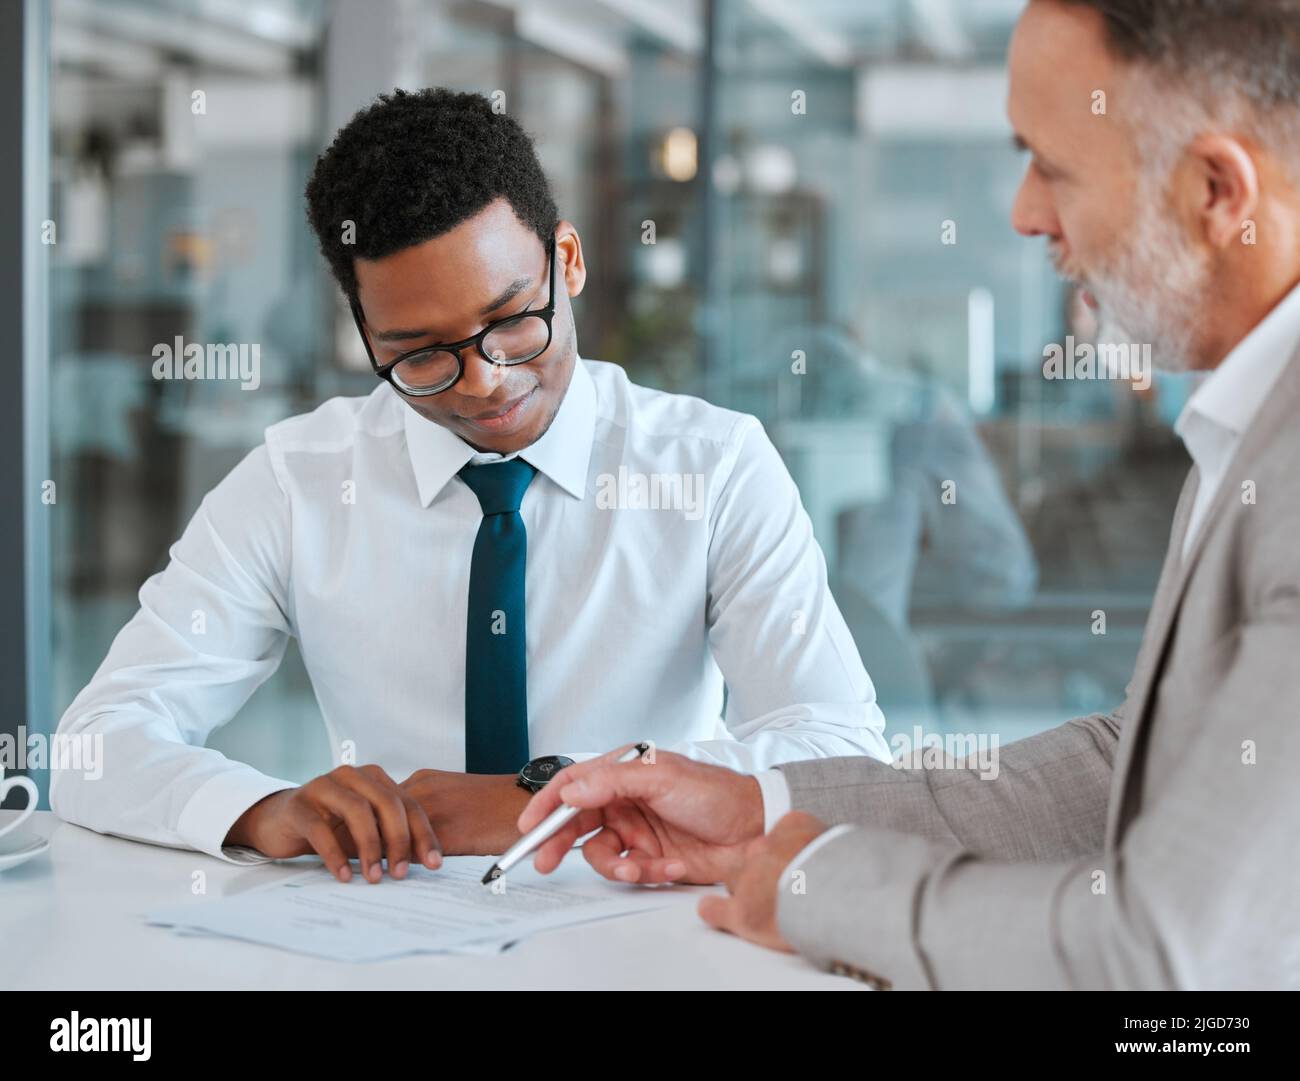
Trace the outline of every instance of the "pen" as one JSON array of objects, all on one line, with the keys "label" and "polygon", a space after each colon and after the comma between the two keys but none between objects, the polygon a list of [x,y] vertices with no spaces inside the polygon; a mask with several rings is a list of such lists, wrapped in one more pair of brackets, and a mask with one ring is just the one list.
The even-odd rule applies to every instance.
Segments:
[{"label": "pen", "polygon": [[[580,808],[562,804],[540,823],[514,843],[489,870],[482,880],[482,884],[487,885],[508,872],[513,866],[532,853],[580,812]],[[631,762],[645,754],[651,747],[645,742],[637,744],[616,759],[618,763]]]}]

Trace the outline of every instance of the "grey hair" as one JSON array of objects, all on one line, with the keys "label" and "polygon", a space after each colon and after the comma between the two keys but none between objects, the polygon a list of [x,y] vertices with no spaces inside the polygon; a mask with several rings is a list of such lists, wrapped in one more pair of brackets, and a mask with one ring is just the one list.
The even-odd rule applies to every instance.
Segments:
[{"label": "grey hair", "polygon": [[1108,46],[1113,54],[1130,65],[1134,93],[1150,95],[1154,123],[1143,127],[1141,144],[1147,168],[1169,168],[1195,136],[1212,127],[1248,137],[1277,158],[1293,182],[1300,177],[1300,0],[1063,0],[1068,5],[1096,10],[1104,20]]}]

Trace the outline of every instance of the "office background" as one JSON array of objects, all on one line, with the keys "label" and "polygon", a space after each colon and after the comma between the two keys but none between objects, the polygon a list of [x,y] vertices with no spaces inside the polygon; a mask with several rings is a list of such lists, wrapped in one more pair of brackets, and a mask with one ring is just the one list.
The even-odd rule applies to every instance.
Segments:
[{"label": "office background", "polygon": [[[766,425],[802,490],[839,599],[893,729],[996,734],[1004,742],[1122,700],[1187,462],[1170,428],[1188,388],[1164,379],[1143,394],[1120,382],[1046,382],[1041,370],[1044,345],[1089,333],[1087,312],[1054,276],[1043,242],[1016,237],[1008,213],[1026,161],[1012,148],[1003,110],[1006,46],[1022,0],[481,0],[21,0],[21,36],[7,43],[6,87],[20,91],[0,123],[23,152],[0,179],[27,194],[1,254],[13,314],[24,348],[5,360],[23,393],[7,404],[6,449],[22,451],[24,497],[5,513],[16,556],[4,605],[7,730],[49,731],[97,666],[203,495],[279,420],[339,394],[368,394],[375,382],[304,219],[302,189],[314,157],[353,112],[383,90],[438,85],[503,95],[506,106],[534,136],[561,209],[581,232],[591,277],[576,307],[582,355],[622,363],[635,380],[755,413]],[[301,659],[294,649],[214,745],[275,775],[304,779],[331,767],[324,733]],[[262,386],[152,379],[152,347],[175,340],[260,343]],[[58,501],[42,503],[37,484],[53,479]],[[57,244],[40,242],[45,220],[57,223]]]}]

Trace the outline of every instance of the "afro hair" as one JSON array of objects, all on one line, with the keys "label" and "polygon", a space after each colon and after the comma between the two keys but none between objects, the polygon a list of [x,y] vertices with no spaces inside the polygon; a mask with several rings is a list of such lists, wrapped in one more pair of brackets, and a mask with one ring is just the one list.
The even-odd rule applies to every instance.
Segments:
[{"label": "afro hair", "polygon": [[445,233],[504,196],[521,222],[547,243],[559,218],[547,179],[537,159],[532,141],[514,119],[496,110],[485,96],[436,88],[409,92],[397,89],[356,113],[318,159],[306,187],[307,217],[337,281],[350,299],[357,298],[354,258],[378,259]]}]

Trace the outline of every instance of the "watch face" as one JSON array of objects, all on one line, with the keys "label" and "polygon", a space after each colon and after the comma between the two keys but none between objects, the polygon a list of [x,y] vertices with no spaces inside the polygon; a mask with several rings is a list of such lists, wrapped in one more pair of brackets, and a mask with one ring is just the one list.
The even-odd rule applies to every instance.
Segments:
[{"label": "watch face", "polygon": [[563,756],[548,756],[532,760],[521,770],[521,779],[530,787],[538,789],[546,785],[557,772],[571,764],[573,760]]}]

